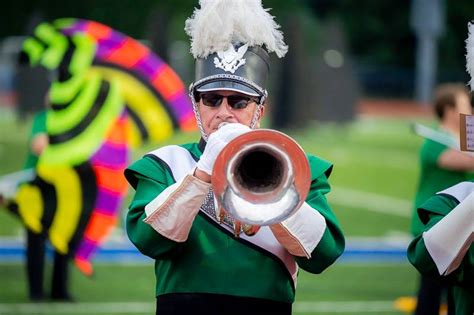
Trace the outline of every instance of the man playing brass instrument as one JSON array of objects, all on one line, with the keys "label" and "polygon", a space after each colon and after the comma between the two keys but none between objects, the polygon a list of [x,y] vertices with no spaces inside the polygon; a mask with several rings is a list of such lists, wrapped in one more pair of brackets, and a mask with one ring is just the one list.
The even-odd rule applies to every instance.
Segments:
[{"label": "man playing brass instrument", "polygon": [[239,238],[234,235],[234,219],[227,216],[220,222],[210,182],[214,163],[221,150],[232,140],[257,128],[264,113],[267,94],[265,84],[269,68],[269,52],[274,52],[281,58],[287,50],[283,37],[271,15],[261,7],[261,1],[202,0],[191,18],[186,21],[186,30],[192,39],[192,51],[196,61],[196,79],[189,89],[202,139],[197,143],[162,147],[146,155],[127,169],[125,175],[136,192],[127,215],[127,232],[130,239],[141,252],[155,260],[157,314],[186,314],[190,313],[223,314],[290,314],[294,300],[298,267],[312,273],[320,273],[335,261],[344,250],[344,236],[324,195],[330,191],[328,180],[333,165],[314,156],[308,156],[311,173],[311,184],[307,198],[297,212],[278,224],[263,226],[253,237],[242,233]]}]

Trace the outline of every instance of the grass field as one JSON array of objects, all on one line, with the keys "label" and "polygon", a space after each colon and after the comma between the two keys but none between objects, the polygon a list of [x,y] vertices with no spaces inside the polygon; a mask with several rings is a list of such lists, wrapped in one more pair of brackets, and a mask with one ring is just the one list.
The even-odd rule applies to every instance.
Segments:
[{"label": "grass field", "polygon": [[[294,137],[306,151],[333,162],[334,168],[330,181],[333,188],[329,199],[349,241],[363,239],[408,241],[411,204],[416,185],[418,170],[417,151],[422,140],[410,132],[408,120],[363,118],[344,126],[328,124],[316,124],[303,130],[286,130],[285,132]],[[80,303],[66,304],[42,304],[34,312],[26,297],[26,287],[23,264],[0,263],[0,314],[127,314],[149,314],[154,312],[153,296],[154,280],[152,264],[114,264],[110,265],[98,264],[96,276],[91,279],[85,278],[74,270],[72,282],[72,292]],[[294,307],[294,314],[403,314],[394,307],[394,300],[401,296],[411,295],[415,292],[417,273],[407,262],[382,263],[368,260],[359,262],[339,262],[320,275],[310,275],[301,271],[298,282],[297,301]],[[25,149],[28,126],[0,119],[0,175],[21,169]],[[0,236],[15,236],[23,234],[21,228],[14,218],[0,210]],[[167,142],[171,143],[192,141],[197,136],[178,134]],[[134,153],[137,159],[149,147]]]}]

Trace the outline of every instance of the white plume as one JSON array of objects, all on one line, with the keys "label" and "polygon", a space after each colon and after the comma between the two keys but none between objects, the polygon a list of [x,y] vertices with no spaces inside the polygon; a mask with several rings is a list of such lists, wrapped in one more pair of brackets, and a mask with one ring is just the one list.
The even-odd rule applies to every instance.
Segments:
[{"label": "white plume", "polygon": [[191,38],[191,52],[195,58],[204,58],[213,53],[220,51],[226,50],[230,44],[238,43],[249,44],[249,46],[265,46],[268,52],[275,52],[278,57],[282,57],[286,54],[288,47],[284,42],[282,32],[279,30],[280,26],[274,21],[274,17],[268,13],[269,9],[264,9],[260,0],[200,0],[200,9],[196,8],[191,17],[186,20],[185,25],[185,31]]},{"label": "white plume", "polygon": [[471,87],[471,91],[474,91],[474,24],[472,23],[468,23],[468,37],[466,41],[466,68],[471,77],[471,79],[469,83]]}]

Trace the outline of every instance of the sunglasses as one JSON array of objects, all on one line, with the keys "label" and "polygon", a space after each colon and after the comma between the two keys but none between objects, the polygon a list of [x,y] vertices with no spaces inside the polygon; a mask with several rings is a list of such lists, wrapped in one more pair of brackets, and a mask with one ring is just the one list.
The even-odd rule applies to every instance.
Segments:
[{"label": "sunglasses", "polygon": [[200,94],[196,94],[195,97],[196,102],[200,102],[198,101],[202,99],[202,103],[206,106],[215,108],[220,106],[222,103],[224,98],[226,98],[229,105],[232,109],[243,109],[247,107],[250,103],[254,102],[258,103],[259,101],[258,99],[242,95],[235,94],[235,95],[224,96],[219,94],[213,93],[202,93]]}]

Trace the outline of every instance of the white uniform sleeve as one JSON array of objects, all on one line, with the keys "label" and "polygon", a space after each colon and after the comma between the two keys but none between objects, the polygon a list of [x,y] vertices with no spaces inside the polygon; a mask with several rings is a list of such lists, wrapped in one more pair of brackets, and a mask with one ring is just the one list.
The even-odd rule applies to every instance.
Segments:
[{"label": "white uniform sleeve", "polygon": [[446,275],[458,268],[465,254],[471,245],[474,239],[474,191],[448,214],[430,229],[422,234],[426,248],[436,265],[440,275]]},{"label": "white uniform sleeve", "polygon": [[193,222],[210,188],[210,184],[202,181],[191,175],[187,175],[182,179],[167,188],[145,207],[146,217],[143,221],[148,224],[159,233],[167,238],[177,242],[183,242],[187,240]]},{"label": "white uniform sleeve", "polygon": [[326,223],[325,219],[318,211],[314,209],[308,204],[305,201],[298,211],[290,217],[283,221],[270,227],[277,240],[293,255],[303,257],[310,258],[312,252],[319,243],[326,229]]}]

